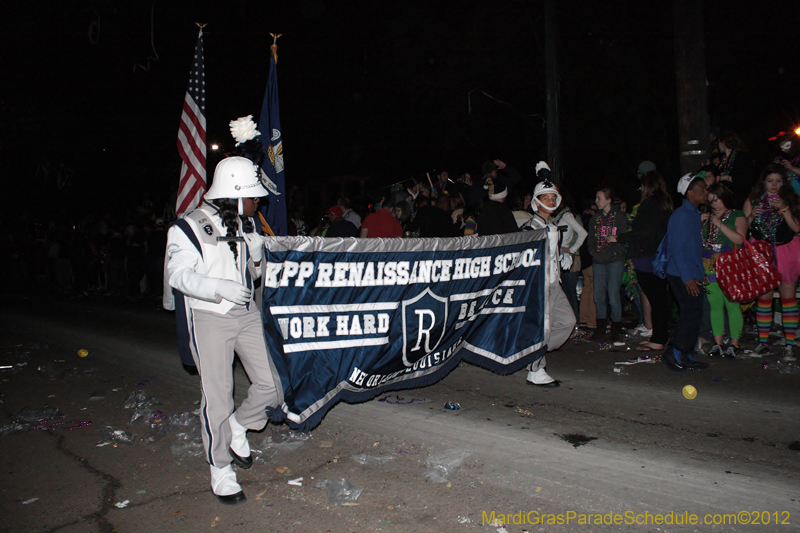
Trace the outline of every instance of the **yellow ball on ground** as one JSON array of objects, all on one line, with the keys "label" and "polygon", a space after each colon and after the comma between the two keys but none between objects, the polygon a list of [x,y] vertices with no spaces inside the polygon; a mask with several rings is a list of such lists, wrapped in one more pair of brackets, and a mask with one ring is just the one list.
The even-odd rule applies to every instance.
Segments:
[{"label": "yellow ball on ground", "polygon": [[88,350],[84,349],[81,349],[77,352],[80,357],[87,357],[89,354]]},{"label": "yellow ball on ground", "polygon": [[686,385],[685,387],[684,385],[682,392],[685,398],[690,399],[694,399],[697,395],[697,391],[695,387],[691,385]]}]

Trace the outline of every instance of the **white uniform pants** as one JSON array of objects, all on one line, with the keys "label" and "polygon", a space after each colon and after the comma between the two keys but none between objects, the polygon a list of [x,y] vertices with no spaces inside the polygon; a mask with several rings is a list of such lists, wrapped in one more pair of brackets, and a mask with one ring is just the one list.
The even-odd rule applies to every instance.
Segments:
[{"label": "white uniform pants", "polygon": [[224,315],[202,310],[194,310],[190,327],[193,339],[196,365],[200,375],[202,391],[201,413],[202,435],[208,462],[218,468],[223,468],[231,462],[229,451],[231,440],[231,431],[228,420],[234,409],[233,386],[233,363],[235,350],[251,382],[247,396],[235,413],[236,420],[244,427],[255,430],[261,430],[267,423],[266,407],[280,407],[283,402],[282,386],[266,346],[260,312],[252,303],[249,311],[243,306],[236,306]]},{"label": "white uniform pants", "polygon": [[[547,342],[547,351],[552,351],[557,349],[563,345],[568,339],[574,328],[576,323],[576,318],[571,306],[559,284],[555,284],[549,287],[548,295],[549,307],[548,312],[550,324],[549,335]],[[530,365],[527,370],[534,372],[545,367],[546,363],[545,355]]]}]

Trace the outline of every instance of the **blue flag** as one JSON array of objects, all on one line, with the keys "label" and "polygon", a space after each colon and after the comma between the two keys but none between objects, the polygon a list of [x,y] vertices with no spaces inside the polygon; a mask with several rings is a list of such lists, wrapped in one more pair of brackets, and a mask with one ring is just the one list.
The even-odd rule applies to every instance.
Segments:
[{"label": "blue flag", "polygon": [[279,101],[277,79],[277,45],[273,44],[271,48],[268,80],[259,121],[259,129],[262,133],[262,143],[265,155],[262,167],[269,179],[275,185],[267,184],[270,194],[261,205],[261,210],[272,230],[276,236],[286,236],[288,227],[287,220],[286,192],[279,107]]}]

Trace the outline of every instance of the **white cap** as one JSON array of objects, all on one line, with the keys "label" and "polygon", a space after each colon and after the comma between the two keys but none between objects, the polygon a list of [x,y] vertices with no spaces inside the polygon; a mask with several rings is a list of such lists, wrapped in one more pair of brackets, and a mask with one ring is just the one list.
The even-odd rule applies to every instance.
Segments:
[{"label": "white cap", "polygon": [[224,198],[256,198],[265,196],[269,194],[262,184],[259,176],[260,172],[257,166],[251,161],[244,157],[235,156],[224,159],[217,164],[212,184],[204,197],[209,200]]},{"label": "white cap", "polygon": [[677,190],[682,196],[684,196],[691,182],[695,179],[695,175],[691,173],[687,173],[678,181]]}]

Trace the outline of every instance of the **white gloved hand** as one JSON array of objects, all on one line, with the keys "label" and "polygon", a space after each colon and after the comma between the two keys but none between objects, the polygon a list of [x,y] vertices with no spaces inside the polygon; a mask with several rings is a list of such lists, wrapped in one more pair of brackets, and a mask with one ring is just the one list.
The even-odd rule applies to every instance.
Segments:
[{"label": "white gloved hand", "polygon": [[573,258],[571,254],[566,253],[562,253],[560,259],[560,264],[562,269],[565,270],[569,270],[572,265],[573,261]]},{"label": "white gloved hand", "polygon": [[246,305],[250,300],[252,290],[239,283],[228,280],[219,280],[217,285],[216,292],[217,295],[238,305]]},{"label": "white gloved hand", "polygon": [[262,237],[254,232],[252,233],[244,233],[244,238],[248,248],[251,257],[255,263],[259,263],[263,257],[263,252],[264,242]]}]

